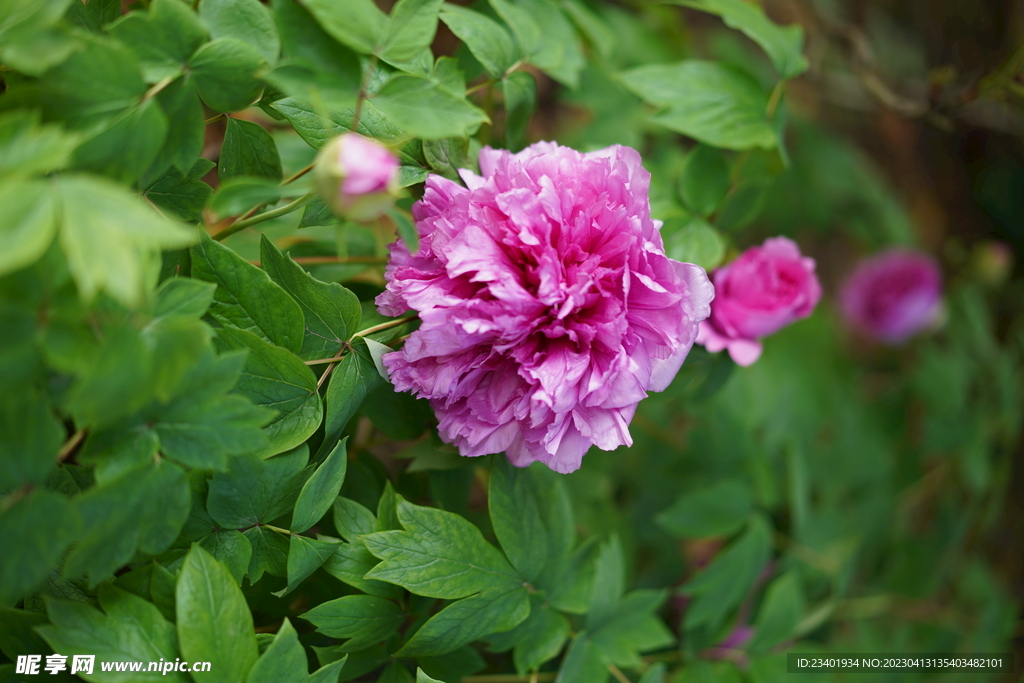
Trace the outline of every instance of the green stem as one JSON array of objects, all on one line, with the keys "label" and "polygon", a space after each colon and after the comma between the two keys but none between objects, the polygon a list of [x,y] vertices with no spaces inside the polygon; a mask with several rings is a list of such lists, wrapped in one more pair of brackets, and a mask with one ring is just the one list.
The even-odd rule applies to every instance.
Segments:
[{"label": "green stem", "polygon": [[417,319],[417,315],[407,316],[408,317],[388,321],[365,329],[354,334],[353,339],[366,336],[377,332],[393,328],[415,320]]},{"label": "green stem", "polygon": [[279,533],[285,535],[298,535],[291,531],[278,527],[267,524],[261,524],[262,527]]},{"label": "green stem", "polygon": [[306,204],[314,197],[314,193],[309,193],[283,206],[246,219],[237,221],[214,235],[213,239],[220,241],[240,231],[245,228],[258,223],[285,215],[296,210]]},{"label": "green stem", "polygon": [[776,84],[771,93],[766,110],[766,115],[768,119],[774,118],[773,117],[783,94],[785,81],[780,79]]},{"label": "green stem", "polygon": [[175,80],[176,77],[169,76],[162,79],[148,89],[142,98],[142,101],[147,101],[153,97],[161,91],[168,85]]}]

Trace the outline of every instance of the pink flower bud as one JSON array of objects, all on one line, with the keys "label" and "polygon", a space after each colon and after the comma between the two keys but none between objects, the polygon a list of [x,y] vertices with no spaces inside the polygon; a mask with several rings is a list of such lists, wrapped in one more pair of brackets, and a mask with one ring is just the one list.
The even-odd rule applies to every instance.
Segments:
[{"label": "pink flower bud", "polygon": [[354,133],[348,133],[335,138],[322,148],[317,158],[315,172],[316,185],[321,198],[340,216],[356,221],[367,221],[379,217],[393,204],[398,188],[399,160],[388,148],[373,140]]},{"label": "pink flower bud", "polygon": [[795,321],[809,316],[821,297],[821,288],[815,272],[815,260],[802,256],[797,244],[785,237],[768,238],[762,246],[750,248],[734,261],[714,271],[712,278],[715,288],[715,296],[711,306],[711,316],[701,324],[696,342],[712,353],[726,349],[737,364],[747,367],[760,357],[762,349],[759,339],[772,334]]},{"label": "pink flower bud", "polygon": [[940,312],[941,274],[935,261],[929,255],[904,249],[892,249],[861,261],[843,285],[840,295],[841,311],[848,324],[875,339],[890,344],[898,344],[935,322]]}]

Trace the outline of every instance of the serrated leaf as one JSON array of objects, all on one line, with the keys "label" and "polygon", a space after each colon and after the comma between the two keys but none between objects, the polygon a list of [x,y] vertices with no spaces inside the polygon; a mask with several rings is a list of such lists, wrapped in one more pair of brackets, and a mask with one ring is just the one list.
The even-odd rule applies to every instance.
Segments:
[{"label": "serrated leaf", "polygon": [[350,595],[323,603],[302,615],[302,618],[314,624],[319,632],[332,638],[349,639],[343,646],[343,651],[354,652],[386,639],[390,636],[405,619],[405,615],[401,608],[390,600],[368,595]]},{"label": "serrated leaf", "polygon": [[261,265],[275,282],[291,295],[303,310],[306,333],[299,356],[308,359],[333,357],[358,328],[361,317],[361,308],[357,297],[349,290],[337,283],[327,283],[317,280],[292,259],[283,255],[264,235],[261,239]]},{"label": "serrated leaf", "polygon": [[787,79],[796,77],[808,68],[808,60],[802,55],[803,41],[803,29],[798,25],[782,27],[775,24],[765,15],[763,8],[759,5],[741,0],[669,0],[673,3],[715,14],[721,17],[727,26],[741,31],[757,43],[768,55],[782,78]]},{"label": "serrated leaf", "polygon": [[228,117],[224,142],[221,152],[218,176],[223,181],[239,177],[260,177],[280,182],[282,175],[281,161],[275,142],[265,128],[254,122]]},{"label": "serrated leaf", "polygon": [[98,485],[75,498],[74,502],[82,518],[85,530],[65,561],[64,571],[71,576],[85,574],[91,585],[96,585],[114,571],[129,562],[138,550],[151,556],[161,553],[175,540],[189,514],[190,494],[185,473],[174,463],[164,460],[133,471],[103,485]]},{"label": "serrated leaf", "polygon": [[221,38],[207,43],[197,50],[190,60],[188,66],[196,84],[199,94],[207,105],[215,111],[227,113],[242,110],[257,100],[263,88],[258,76],[265,67],[265,60],[255,48],[234,38]]},{"label": "serrated leaf", "polygon": [[216,165],[207,159],[199,159],[187,173],[171,169],[147,188],[143,195],[161,209],[172,215],[186,221],[195,222],[201,220],[201,213],[214,190],[208,185],[200,180]]},{"label": "serrated leaf", "polygon": [[[85,603],[60,600],[47,600],[47,611],[51,624],[38,627],[38,631],[55,651],[68,656],[82,654],[92,655],[102,662],[143,662],[142,671],[135,673],[105,673],[102,678],[118,683],[165,680],[186,683],[190,680],[186,673],[170,672],[167,676],[160,671],[150,672],[146,670],[148,662],[160,660],[173,661],[180,657],[175,636],[174,626],[166,621],[154,605],[137,596],[109,585],[102,585],[99,590],[98,601],[102,612]],[[86,680],[97,680],[90,675]]]},{"label": "serrated leaf", "polygon": [[445,4],[441,11],[440,18],[458,38],[462,40],[491,76],[500,78],[519,59],[519,52],[510,34],[503,26],[486,16],[472,10],[454,4]]},{"label": "serrated leaf", "polygon": [[245,681],[250,669],[257,660],[258,654],[252,615],[241,591],[227,569],[200,547],[194,545],[186,557],[180,571],[176,591],[177,630],[182,658],[192,661],[211,662],[211,670],[219,671],[221,679],[227,683]]},{"label": "serrated leaf", "polygon": [[264,428],[270,444],[261,454],[267,456],[286,451],[303,443],[320,425],[323,415],[323,405],[317,390],[317,380],[311,370],[296,356],[287,350],[268,343],[248,331],[232,328],[222,328],[218,333],[218,339],[231,349],[247,349],[249,353],[237,388],[237,392],[247,397],[255,404],[274,409],[279,413]]},{"label": "serrated leaf", "polygon": [[717,62],[688,60],[672,64],[642,66],[622,73],[620,79],[627,88],[649,103],[667,109],[653,118],[655,122],[712,146],[740,150],[757,147],[771,149],[777,145],[778,139],[766,115],[768,97],[754,78],[733,66]]},{"label": "serrated leaf", "polygon": [[210,312],[211,317],[223,325],[249,331],[272,343],[294,352],[299,352],[304,335],[304,321],[301,308],[287,293],[272,281],[267,273],[247,262],[230,249],[211,240],[204,240],[192,249],[192,276],[200,279],[216,283],[218,286]]},{"label": "serrated leaf", "polygon": [[280,42],[272,16],[266,7],[257,0],[203,0],[199,5],[199,16],[208,28],[213,38],[233,38],[252,46],[261,54],[268,64],[275,64],[280,50]]},{"label": "serrated leaf", "polygon": [[347,468],[347,437],[340,442],[303,486],[294,509],[291,530],[295,533],[300,533],[311,527],[325,515],[337,498],[344,480]]},{"label": "serrated leaf", "polygon": [[398,126],[411,135],[427,139],[437,139],[449,137],[463,137],[474,132],[479,125],[489,120],[486,114],[463,98],[457,96],[428,79],[405,74],[399,74],[391,78],[380,90],[372,100],[375,106]]},{"label": "serrated leaf", "polygon": [[81,518],[75,506],[64,496],[46,490],[36,489],[0,512],[0,540],[10,551],[0,565],[0,606],[9,606],[21,600],[27,592],[35,588],[45,580],[49,571],[57,565],[68,546],[78,539],[81,526]]},{"label": "serrated leaf", "polygon": [[207,508],[212,519],[223,528],[244,529],[263,523],[269,523],[291,511],[308,474],[305,468],[309,456],[307,447],[303,446],[290,452],[264,460],[248,455],[232,458],[227,472],[215,474],[210,481]]}]

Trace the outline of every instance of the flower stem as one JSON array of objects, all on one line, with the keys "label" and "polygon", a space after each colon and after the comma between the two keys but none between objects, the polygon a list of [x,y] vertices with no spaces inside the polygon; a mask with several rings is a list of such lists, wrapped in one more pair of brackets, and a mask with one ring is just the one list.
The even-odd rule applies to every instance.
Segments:
[{"label": "flower stem", "polygon": [[417,319],[417,315],[407,316],[408,317],[388,321],[365,329],[354,334],[353,339],[366,336],[377,332],[393,328]]},{"label": "flower stem", "polygon": [[86,429],[83,428],[76,431],[61,447],[57,455],[57,463],[61,462],[71,454],[84,439],[86,434]]},{"label": "flower stem", "polygon": [[300,208],[311,200],[315,194],[309,193],[283,206],[245,219],[239,220],[230,225],[213,236],[213,239],[220,241],[232,235],[249,226],[287,214]]},{"label": "flower stem", "polygon": [[612,673],[613,677],[617,679],[621,683],[633,683],[618,667],[613,664],[609,663],[607,666],[609,671]]}]

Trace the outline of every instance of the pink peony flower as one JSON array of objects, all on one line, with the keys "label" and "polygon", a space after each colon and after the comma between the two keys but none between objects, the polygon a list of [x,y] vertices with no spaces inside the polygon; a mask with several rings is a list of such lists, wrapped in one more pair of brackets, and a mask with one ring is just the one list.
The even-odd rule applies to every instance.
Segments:
[{"label": "pink peony flower", "polygon": [[940,312],[941,274],[935,261],[927,254],[898,248],[893,248],[860,262],[843,285],[840,295],[841,312],[851,326],[880,341],[892,344],[902,343],[917,332],[933,323]]},{"label": "pink peony flower", "polygon": [[376,299],[381,312],[392,317],[414,308],[423,323],[400,350],[383,356],[395,388],[429,399],[438,416],[440,435],[468,457],[504,451],[517,467],[539,460],[560,473],[575,471],[591,445],[607,450],[632,443],[628,428],[638,402],[650,391],[663,391],[674,377],[696,337],[697,323],[708,315],[713,290],[702,268],[673,261],[665,256],[658,223],[650,218],[648,195],[649,176],[635,150],[618,146],[585,154],[550,143],[538,143],[516,154],[484,147],[479,158],[482,177],[462,170],[466,187],[437,176],[428,177],[424,197],[412,208],[420,238],[419,252],[411,255],[401,241],[392,244],[386,291]]},{"label": "pink peony flower", "polygon": [[318,191],[322,198],[337,214],[355,221],[371,220],[383,214],[392,204],[398,188],[399,160],[388,148],[377,142],[354,133],[348,133],[337,137],[323,147],[318,156],[315,172]]},{"label": "pink peony flower", "polygon": [[784,237],[768,238],[762,246],[750,248],[734,261],[714,271],[712,276],[716,294],[710,318],[701,324],[697,342],[713,353],[727,349],[733,360],[741,366],[751,365],[761,356],[762,346],[758,340],[775,332],[798,319],[808,317],[821,297],[821,288],[815,273],[815,260],[803,256],[795,243]]}]

